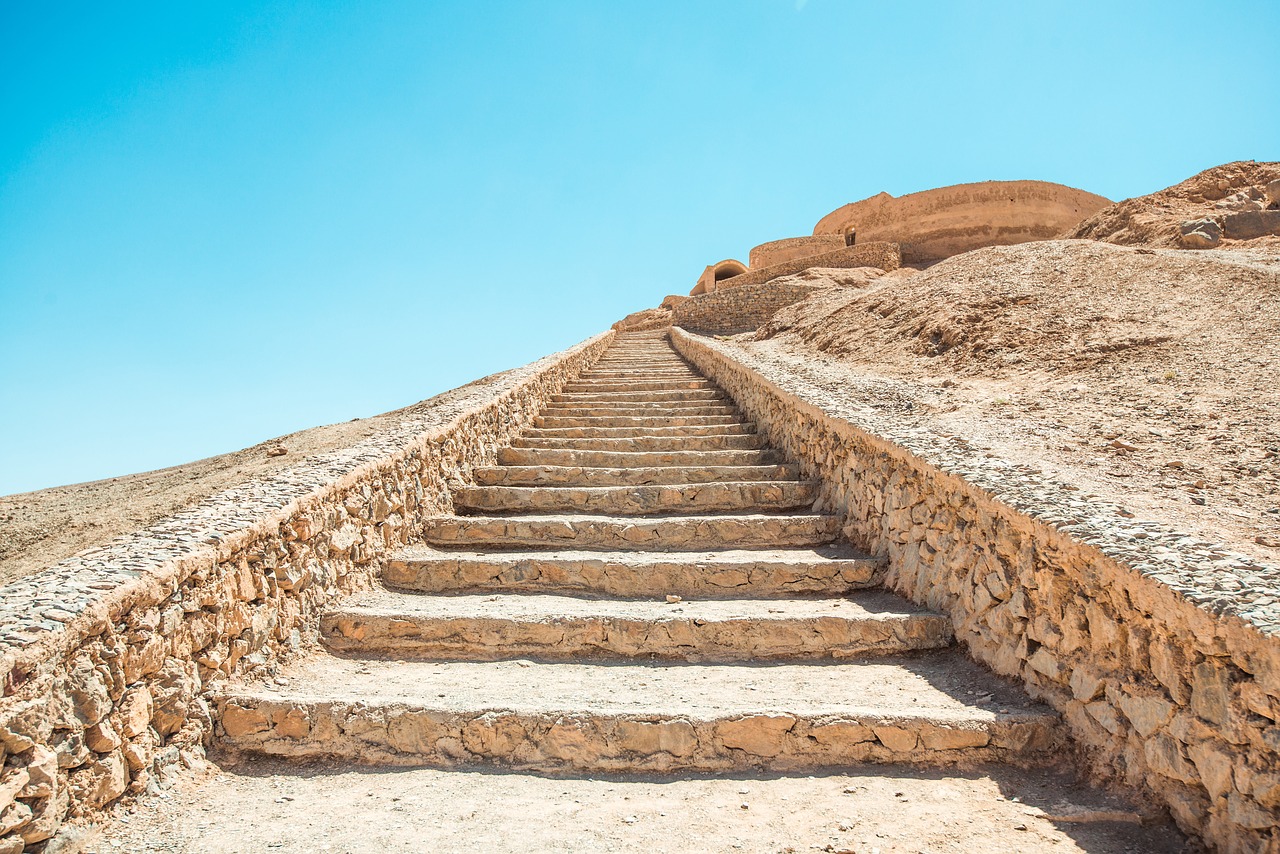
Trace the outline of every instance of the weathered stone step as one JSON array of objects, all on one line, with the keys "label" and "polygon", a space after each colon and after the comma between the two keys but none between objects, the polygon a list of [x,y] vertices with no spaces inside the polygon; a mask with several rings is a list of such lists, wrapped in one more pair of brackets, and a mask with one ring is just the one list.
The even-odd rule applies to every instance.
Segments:
[{"label": "weathered stone step", "polygon": [[627,380],[605,379],[580,379],[566,384],[562,391],[569,393],[598,392],[630,392],[692,390],[717,389],[713,383],[703,378],[690,378],[686,379],[643,379]]},{"label": "weathered stone step", "polygon": [[425,518],[423,540],[430,544],[445,547],[477,546],[512,549],[528,548],[608,550],[627,549],[674,552],[727,548],[783,548],[825,545],[834,541],[840,529],[835,516],[810,513],[770,514],[732,514],[643,517],[567,514],[482,516],[441,516]]},{"label": "weathered stone step", "polygon": [[764,439],[756,434],[690,436],[678,435],[627,437],[562,438],[521,436],[511,440],[511,447],[530,449],[578,450],[593,450],[614,452],[684,451],[757,450],[764,447]]},{"label": "weathered stone step", "polygon": [[641,416],[592,416],[583,417],[544,415],[536,416],[533,421],[535,428],[544,429],[570,428],[629,427],[639,428],[654,427],[711,427],[749,424],[738,415],[678,416],[653,414]]},{"label": "weathered stone step", "polygon": [[603,550],[632,549],[673,552],[729,548],[782,548],[821,545],[833,542],[840,531],[837,517],[818,514],[765,515],[761,513],[707,516],[630,517],[557,515],[523,516],[441,516],[424,519],[423,540],[431,545],[461,547],[577,549]]},{"label": "weathered stone step", "polygon": [[425,545],[410,546],[393,555],[383,567],[382,581],[392,588],[420,593],[501,592],[576,592],[609,597],[652,597],[655,593],[704,598],[768,598],[808,594],[839,595],[876,585],[884,562],[840,544],[798,549],[730,550],[676,553],[628,551],[613,552],[567,551],[489,552],[442,551]]},{"label": "weathered stone step", "polygon": [[681,485],[619,486],[590,487],[584,486],[458,486],[451,489],[455,510],[461,513],[576,513],[622,515],[650,515],[663,513],[768,512],[811,507],[817,495],[813,482],[784,481],[780,482],[723,482]]},{"label": "weathered stone step", "polygon": [[960,656],[927,653],[904,659],[889,657],[858,663],[759,666],[497,662],[385,662],[312,657],[280,671],[286,686],[227,686],[215,697],[218,742],[228,749],[306,759],[326,757],[364,764],[454,766],[483,763],[549,772],[605,773],[815,769],[869,763],[1052,762],[1062,738],[1058,717]]},{"label": "weathered stone step", "polygon": [[917,608],[890,593],[870,592],[856,598],[765,600],[707,600],[669,604],[659,595],[651,601],[600,600],[548,594],[518,595],[423,596],[376,591],[347,601],[321,618],[322,639],[335,651],[409,659],[492,661],[519,658],[554,660],[656,659],[706,663],[748,661],[824,661],[946,647],[953,640],[949,618]]},{"label": "weathered stone step", "polygon": [[499,450],[498,462],[503,465],[530,466],[624,467],[717,466],[753,466],[785,463],[779,451],[771,450],[675,451],[658,451],[636,452],[562,449],[520,448],[509,447]]},{"label": "weathered stone step", "polygon": [[664,424],[661,419],[656,419],[649,426],[583,426],[547,428],[537,427],[525,430],[522,436],[526,438],[638,438],[755,435],[755,424],[750,422],[739,422],[731,424],[693,425],[672,426]]},{"label": "weathered stone step", "polygon": [[606,368],[602,369],[592,368],[582,371],[579,375],[579,379],[602,379],[606,380],[619,379],[648,379],[652,378],[661,379],[669,378],[680,379],[704,379],[703,375],[684,367],[669,366],[657,368],[647,371],[640,371],[630,368]]},{"label": "weathered stone step", "polygon": [[622,358],[604,358],[593,365],[591,369],[598,370],[626,368],[624,369],[679,368],[688,368],[688,364],[679,358],[637,357],[626,357]]},{"label": "weathered stone step", "polygon": [[560,393],[551,396],[550,402],[568,404],[588,404],[646,402],[716,402],[729,400],[728,396],[722,391],[716,388],[703,389],[655,391],[586,392]]},{"label": "weathered stone step", "polygon": [[799,479],[800,467],[793,465],[763,465],[759,466],[719,466],[699,467],[683,466],[627,468],[564,466],[502,466],[478,467],[472,470],[473,479],[481,486],[625,486],[743,481],[782,481]]},{"label": "weathered stone step", "polygon": [[543,417],[641,417],[655,415],[664,415],[672,417],[711,416],[727,416],[738,418],[739,414],[735,406],[729,403],[718,404],[685,404],[639,403],[634,402],[623,404],[597,404],[593,405],[571,404],[548,404],[542,411]]}]

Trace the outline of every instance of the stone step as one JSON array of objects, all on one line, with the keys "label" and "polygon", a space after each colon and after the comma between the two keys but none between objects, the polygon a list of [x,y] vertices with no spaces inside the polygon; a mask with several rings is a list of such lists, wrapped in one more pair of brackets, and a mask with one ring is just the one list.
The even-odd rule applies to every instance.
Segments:
[{"label": "stone step", "polygon": [[873,591],[854,598],[766,600],[713,600],[667,603],[659,590],[651,601],[603,600],[548,594],[427,596],[375,591],[351,599],[321,617],[321,636],[332,651],[405,659],[492,661],[519,658],[546,660],[653,659],[704,663],[750,661],[823,661],[942,648],[950,644],[953,635],[948,617],[923,610],[894,595]]},{"label": "stone step", "polygon": [[484,486],[625,486],[743,481],[776,481],[799,480],[800,468],[794,465],[764,465],[760,466],[720,466],[700,467],[684,466],[627,468],[562,466],[500,466],[478,467],[471,471],[476,484]]},{"label": "stone step", "polygon": [[606,379],[580,379],[565,385],[562,391],[567,393],[661,391],[717,389],[713,383],[703,378],[673,379],[640,379],[628,380]]},{"label": "stone step", "polygon": [[625,369],[676,369],[683,368],[688,369],[688,364],[678,358],[663,358],[649,357],[645,358],[633,357],[611,359],[602,359],[592,366],[592,370]]},{"label": "stone step", "polygon": [[722,391],[716,388],[656,391],[584,392],[558,393],[551,396],[550,402],[564,404],[597,404],[642,402],[720,402],[729,400],[728,396]]},{"label": "stone step", "polygon": [[538,429],[620,427],[644,428],[651,427],[701,427],[734,426],[749,424],[737,415],[691,416],[675,416],[654,414],[645,416],[607,416],[583,417],[538,415],[533,420],[534,427]]},{"label": "stone step", "polygon": [[647,426],[608,426],[536,427],[525,430],[521,437],[528,438],[623,438],[692,437],[705,436],[755,435],[755,424],[750,422],[740,422],[729,424],[671,426],[663,424],[660,419]]},{"label": "stone step", "polygon": [[586,369],[579,374],[579,379],[601,379],[605,380],[620,379],[647,379],[651,378],[664,379],[668,378],[679,379],[704,379],[703,375],[687,368],[679,367],[662,367],[647,371],[640,371],[630,368],[624,368]]},{"label": "stone step", "polygon": [[756,434],[736,435],[719,434],[699,436],[669,435],[663,436],[571,438],[519,436],[511,440],[510,447],[526,449],[587,450],[613,452],[757,450],[766,447],[763,438]]},{"label": "stone step", "polygon": [[494,516],[440,516],[423,519],[423,540],[429,544],[448,547],[530,548],[608,550],[627,549],[672,552],[722,549],[783,548],[823,545],[834,541],[840,530],[839,520],[834,516],[818,514],[730,514],[709,516],[628,517],[616,516],[538,515]]},{"label": "stone step", "polygon": [[816,485],[811,482],[784,481],[780,482],[720,482],[685,485],[613,486],[594,487],[580,486],[456,486],[451,489],[455,511],[459,513],[577,513],[633,516],[667,513],[771,512],[812,507],[817,495]]},{"label": "stone step", "polygon": [[715,466],[755,466],[785,463],[780,451],[772,450],[675,451],[623,452],[565,449],[509,448],[498,451],[498,462],[503,465],[528,466],[627,467],[659,467],[682,466],[708,467]]},{"label": "stone step", "polygon": [[926,652],[906,658],[884,657],[859,663],[770,665],[630,664],[499,662],[390,662],[313,657],[282,669],[277,678],[286,685],[226,685],[214,696],[220,748],[300,759],[333,759],[369,765],[454,767],[482,763],[544,772],[615,773],[694,771],[784,771],[879,763],[939,765],[991,761],[1020,764],[1058,760],[1063,737],[1058,717],[960,656]]},{"label": "stone step", "polygon": [[572,592],[611,597],[652,597],[656,594],[704,598],[771,598],[813,594],[836,596],[877,585],[884,562],[841,544],[798,549],[732,550],[675,553],[628,551],[612,552],[570,551],[480,552],[444,551],[423,545],[410,546],[396,553],[383,565],[382,580],[390,588],[421,593],[506,592]]},{"label": "stone step", "polygon": [[628,403],[626,404],[603,404],[591,405],[569,404],[549,404],[544,407],[541,414],[545,417],[628,417],[661,416],[680,417],[703,416],[727,416],[742,420],[735,406],[729,403],[717,404],[675,404],[653,403]]}]

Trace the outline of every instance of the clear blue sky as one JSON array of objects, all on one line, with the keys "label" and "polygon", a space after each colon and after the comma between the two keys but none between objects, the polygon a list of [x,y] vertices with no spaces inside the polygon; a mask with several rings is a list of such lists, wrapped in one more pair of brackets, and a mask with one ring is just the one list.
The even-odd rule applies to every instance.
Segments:
[{"label": "clear blue sky", "polygon": [[770,239],[805,234],[831,208],[885,190],[895,195],[969,180],[1033,178],[1061,182],[1118,199],[1157,190],[1212,165],[1236,159],[1280,159],[1280,73],[1272,45],[1280,27],[1280,2],[838,2],[834,0],[681,0],[677,2],[287,2],[39,3],[0,0],[0,494],[162,467],[243,447],[292,430],[386,411],[573,344],[669,293],[686,293],[704,265]]}]

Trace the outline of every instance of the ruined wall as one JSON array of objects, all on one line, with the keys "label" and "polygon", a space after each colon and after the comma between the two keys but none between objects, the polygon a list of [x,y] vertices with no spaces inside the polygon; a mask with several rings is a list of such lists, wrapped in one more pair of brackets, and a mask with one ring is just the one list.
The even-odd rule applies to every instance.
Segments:
[{"label": "ruined wall", "polygon": [[751,249],[749,256],[749,268],[756,269],[829,252],[844,248],[845,240],[843,234],[836,233],[783,239],[767,242]]},{"label": "ruined wall", "polygon": [[1023,683],[1029,692],[1060,710],[1096,774],[1136,788],[1169,809],[1180,826],[1226,852],[1280,851],[1280,608],[1277,569],[1154,525],[1125,518],[1114,505],[1088,498],[1031,468],[988,457],[958,440],[899,425],[889,411],[829,412],[809,401],[823,398],[784,368],[759,361],[741,348],[672,329],[676,349],[727,391],[762,432],[824,485],[820,505],[844,518],[844,533],[852,542],[890,560],[886,583],[915,601],[951,614],[957,637],[978,661]]},{"label": "ruined wall", "polygon": [[740,275],[721,280],[717,285],[720,290],[767,282],[780,277],[794,274],[813,267],[842,268],[865,267],[876,267],[887,272],[900,268],[902,260],[897,243],[873,242],[839,249],[748,271]]},{"label": "ruined wall", "polygon": [[1112,203],[1104,197],[1058,184],[1038,181],[990,181],[939,188],[894,198],[885,192],[861,201],[845,205],[822,218],[815,227],[814,235],[842,235],[851,228],[855,229],[857,242],[890,241],[901,244],[903,260],[909,263],[934,261],[984,246],[1005,245],[1053,238]]},{"label": "ruined wall", "polygon": [[199,763],[212,725],[206,690],[217,681],[271,666],[315,637],[320,612],[337,596],[370,586],[383,556],[417,537],[420,517],[452,511],[447,481],[466,476],[472,466],[494,463],[497,450],[509,442],[563,385],[605,350],[614,333],[606,333],[564,352],[478,383],[463,403],[423,404],[420,413],[352,447],[312,457],[269,479],[234,488],[137,533],[0,588],[0,762],[0,852],[16,852],[52,837],[66,819],[90,814],[126,792],[144,792],[177,765]]},{"label": "ruined wall", "polygon": [[688,329],[717,334],[729,334],[757,329],[771,318],[780,309],[806,298],[819,288],[814,285],[767,282],[720,290],[692,297],[681,303],[672,310],[668,322]]}]

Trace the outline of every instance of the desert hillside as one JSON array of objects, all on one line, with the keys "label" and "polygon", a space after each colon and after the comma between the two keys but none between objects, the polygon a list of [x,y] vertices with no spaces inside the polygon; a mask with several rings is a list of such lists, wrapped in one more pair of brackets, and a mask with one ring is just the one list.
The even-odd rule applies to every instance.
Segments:
[{"label": "desert hillside", "polygon": [[1085,489],[1119,500],[1139,512],[1273,561],[1280,557],[1280,342],[1280,251],[1268,249],[1198,252],[1124,247],[1084,240],[1060,240],[984,249],[958,256],[919,272],[905,271],[875,280],[866,288],[833,287],[779,312],[745,347],[796,364],[850,396],[868,394],[940,429],[979,442],[1008,459],[1035,460]]},{"label": "desert hillside", "polygon": [[464,402],[503,373],[486,377],[422,402],[381,415],[303,430],[256,444],[248,448],[168,468],[0,497],[0,584],[34,573],[78,552],[105,543],[122,534],[137,531],[220,492],[255,479],[267,477],[316,454],[350,446],[433,406],[446,407]]},{"label": "desert hillside", "polygon": [[[1236,161],[1205,170],[1178,184],[1151,194],[1122,201],[1101,210],[1064,235],[1069,238],[1082,238],[1124,245],[1135,245],[1202,248],[1217,244],[1215,240],[1190,247],[1182,238],[1184,224],[1209,219],[1222,224],[1228,216],[1259,212],[1275,201],[1267,196],[1266,186],[1280,178],[1280,162]],[[1219,237],[1223,245],[1255,245],[1259,237],[1251,235],[1248,240],[1234,240],[1229,227],[1226,234]],[[1280,237],[1266,236],[1260,238],[1265,244],[1280,245]]]}]

